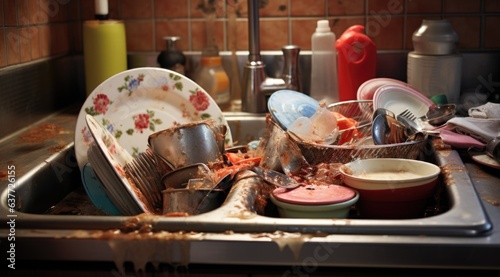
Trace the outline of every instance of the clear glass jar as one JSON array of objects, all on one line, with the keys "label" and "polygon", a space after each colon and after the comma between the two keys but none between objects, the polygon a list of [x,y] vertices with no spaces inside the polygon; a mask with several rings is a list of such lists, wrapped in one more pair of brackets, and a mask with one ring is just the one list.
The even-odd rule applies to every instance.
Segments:
[{"label": "clear glass jar", "polygon": [[194,79],[196,83],[206,90],[208,94],[212,97],[221,109],[222,110],[227,110],[230,106],[230,85],[229,78],[222,65],[222,60],[220,56],[212,56],[206,57],[201,56],[201,67],[199,71],[195,75]]}]

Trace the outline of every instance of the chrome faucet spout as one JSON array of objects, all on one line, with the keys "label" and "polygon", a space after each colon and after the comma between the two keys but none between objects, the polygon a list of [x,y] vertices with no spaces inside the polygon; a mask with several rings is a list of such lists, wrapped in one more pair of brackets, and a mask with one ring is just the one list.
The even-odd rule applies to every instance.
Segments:
[{"label": "chrome faucet spout", "polygon": [[286,46],[282,48],[285,59],[285,64],[281,78],[270,78],[266,76],[264,63],[261,59],[260,48],[259,21],[259,9],[258,0],[248,0],[248,24],[249,54],[248,59],[245,65],[241,87],[242,89],[242,111],[256,113],[265,113],[267,110],[267,97],[273,92],[277,90],[288,88],[300,91],[300,82],[298,74],[298,56],[300,50],[298,46]]}]

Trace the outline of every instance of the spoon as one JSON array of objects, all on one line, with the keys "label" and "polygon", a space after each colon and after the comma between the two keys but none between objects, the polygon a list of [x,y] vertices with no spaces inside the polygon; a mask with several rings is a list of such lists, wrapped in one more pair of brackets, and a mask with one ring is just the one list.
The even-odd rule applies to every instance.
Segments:
[{"label": "spoon", "polygon": [[372,136],[374,143],[378,145],[385,144],[390,144],[399,143],[407,141],[408,137],[407,131],[407,127],[403,124],[390,115],[386,114],[379,114],[374,118],[372,125]]},{"label": "spoon", "polygon": [[254,172],[265,181],[273,185],[290,189],[297,187],[301,184],[294,179],[282,173],[276,171],[263,168],[259,167],[253,167],[251,170]]}]

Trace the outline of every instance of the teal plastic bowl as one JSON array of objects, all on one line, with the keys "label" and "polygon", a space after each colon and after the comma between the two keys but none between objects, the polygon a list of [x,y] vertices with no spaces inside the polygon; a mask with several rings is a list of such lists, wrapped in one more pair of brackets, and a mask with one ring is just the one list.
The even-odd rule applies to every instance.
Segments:
[{"label": "teal plastic bowl", "polygon": [[316,205],[312,205],[294,204],[284,202],[277,199],[271,194],[270,197],[271,201],[277,206],[279,215],[283,218],[347,218],[350,210],[353,205],[358,201],[359,197],[359,193],[355,190],[355,196],[352,198],[343,202],[336,203],[332,204]]}]

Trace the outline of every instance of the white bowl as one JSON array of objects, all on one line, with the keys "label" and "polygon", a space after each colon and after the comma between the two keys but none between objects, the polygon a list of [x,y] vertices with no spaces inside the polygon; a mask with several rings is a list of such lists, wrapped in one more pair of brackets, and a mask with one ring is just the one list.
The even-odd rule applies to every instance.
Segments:
[{"label": "white bowl", "polygon": [[373,103],[373,109],[384,108],[392,112],[397,115],[401,113],[407,109],[411,111],[415,116],[420,117],[424,116],[433,104],[433,102],[427,97],[417,90],[409,86],[393,85],[385,85],[378,88],[374,94]]}]

